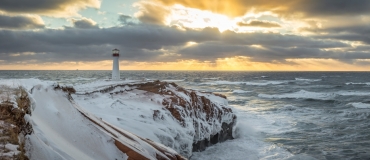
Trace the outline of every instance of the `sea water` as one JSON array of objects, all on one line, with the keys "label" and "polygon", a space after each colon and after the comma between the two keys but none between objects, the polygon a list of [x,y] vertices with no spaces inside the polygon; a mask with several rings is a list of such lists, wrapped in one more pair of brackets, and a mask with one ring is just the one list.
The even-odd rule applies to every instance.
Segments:
[{"label": "sea water", "polygon": [[[214,145],[201,152],[195,152],[190,159],[204,159],[221,160],[228,159],[232,160],[259,159],[370,159],[370,72],[217,72],[195,71],[121,71],[121,77],[134,80],[158,80],[174,82],[186,88],[203,91],[220,93],[226,95],[230,104],[234,109],[238,117],[235,139]],[[47,81],[54,81],[58,83],[71,85],[96,81],[110,78],[112,71],[0,71],[0,79],[23,79],[34,78]]]}]

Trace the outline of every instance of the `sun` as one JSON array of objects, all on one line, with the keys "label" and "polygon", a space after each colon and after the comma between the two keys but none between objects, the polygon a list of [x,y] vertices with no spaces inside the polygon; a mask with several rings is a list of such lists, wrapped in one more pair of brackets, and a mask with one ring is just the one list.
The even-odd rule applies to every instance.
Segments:
[{"label": "sun", "polygon": [[167,16],[166,23],[166,25],[177,25],[186,28],[198,29],[202,29],[207,27],[218,28],[220,32],[222,32],[228,30],[233,30],[236,26],[237,28],[235,20],[225,15],[214,13],[210,11],[206,11],[192,8],[188,8],[181,5],[176,4],[171,7],[171,14]]}]

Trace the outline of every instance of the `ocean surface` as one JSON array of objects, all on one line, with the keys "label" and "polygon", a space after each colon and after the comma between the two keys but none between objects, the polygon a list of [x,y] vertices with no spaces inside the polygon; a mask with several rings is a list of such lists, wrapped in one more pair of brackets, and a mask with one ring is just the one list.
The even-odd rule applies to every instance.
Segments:
[{"label": "ocean surface", "polygon": [[[229,103],[237,111],[238,119],[236,139],[212,146],[203,152],[194,153],[191,159],[238,159],[242,160],[249,159],[370,159],[370,72],[217,72],[195,71],[121,71],[121,78],[136,80],[144,79],[170,81],[189,89],[221,93],[227,96]],[[99,80],[109,79],[112,71],[0,71],[0,79],[23,79],[34,78],[47,81],[53,81],[63,84],[69,84],[86,83]]]}]

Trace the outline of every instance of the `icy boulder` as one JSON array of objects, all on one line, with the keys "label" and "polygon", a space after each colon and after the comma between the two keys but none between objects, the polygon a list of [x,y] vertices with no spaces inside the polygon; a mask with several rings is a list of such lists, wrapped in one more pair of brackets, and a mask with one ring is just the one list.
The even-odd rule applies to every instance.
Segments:
[{"label": "icy boulder", "polygon": [[233,129],[236,123],[236,116],[228,104],[225,96],[211,93],[206,93],[182,88],[173,83],[154,81],[155,82],[118,84],[106,86],[97,87],[97,90],[93,91],[89,88],[80,87],[76,86],[77,90],[76,94],[71,95],[73,98],[83,109],[108,122],[116,127],[124,129],[141,137],[146,138],[165,145],[172,148],[183,156],[190,157],[193,151],[202,151],[208,146],[233,138]]}]

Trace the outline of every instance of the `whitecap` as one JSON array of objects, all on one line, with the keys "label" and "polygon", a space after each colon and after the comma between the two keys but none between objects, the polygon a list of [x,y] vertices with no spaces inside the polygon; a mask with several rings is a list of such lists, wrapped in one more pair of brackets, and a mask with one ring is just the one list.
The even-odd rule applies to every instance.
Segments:
[{"label": "whitecap", "polygon": [[313,82],[320,81],[323,79],[311,79],[299,78],[295,78],[295,80],[300,81],[308,81]]},{"label": "whitecap", "polygon": [[238,90],[233,90],[233,93],[238,94],[249,93],[253,91]]},{"label": "whitecap", "polygon": [[349,85],[370,85],[370,82],[360,83],[352,82],[348,82],[344,84]]},{"label": "whitecap", "polygon": [[184,81],[184,79],[176,80],[178,79],[166,79],[161,81],[172,82],[180,82]]},{"label": "whitecap", "polygon": [[366,96],[370,95],[370,92],[365,92],[351,91],[340,91],[335,93],[342,96]]},{"label": "whitecap", "polygon": [[312,92],[304,90],[300,90],[300,91],[292,93],[278,94],[273,95],[265,94],[259,94],[258,96],[262,98],[277,99],[308,99],[325,100],[330,100],[335,98],[336,94],[334,93],[324,93]]},{"label": "whitecap", "polygon": [[260,81],[246,82],[236,81],[238,82],[226,81],[212,81],[214,82],[209,82],[203,83],[201,84],[212,85],[245,85],[258,86],[275,85],[284,84],[288,82],[289,81]]},{"label": "whitecap", "polygon": [[202,78],[205,80],[217,80],[221,78],[218,77],[215,77],[211,78]]},{"label": "whitecap", "polygon": [[350,103],[348,104],[356,108],[363,109],[370,109],[370,104],[366,103],[358,102],[352,102],[354,103]]}]

